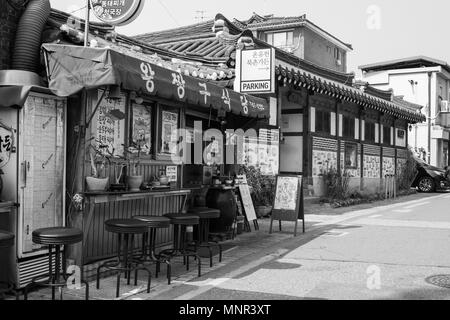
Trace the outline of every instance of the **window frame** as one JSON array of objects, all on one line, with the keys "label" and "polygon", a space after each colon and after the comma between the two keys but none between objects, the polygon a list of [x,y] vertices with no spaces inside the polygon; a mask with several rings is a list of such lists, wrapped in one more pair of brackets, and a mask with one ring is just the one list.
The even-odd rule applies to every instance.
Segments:
[{"label": "window frame", "polygon": [[[295,40],[294,34],[294,30],[287,30],[285,31],[281,31],[267,32],[265,35],[265,41],[269,44],[278,48],[281,48],[290,47],[294,46]],[[285,34],[285,41],[284,45],[280,46],[276,46],[274,42],[275,40],[275,35],[278,34]],[[292,34],[292,43],[288,43],[288,34]],[[269,38],[270,36],[271,40],[269,42]]]},{"label": "window frame", "polygon": [[[390,126],[384,126],[383,124],[383,144],[391,146],[392,145],[391,140],[392,142],[392,127]],[[385,137],[388,136],[388,139]],[[388,133],[387,135],[385,134]]]},{"label": "window frame", "polygon": [[[364,140],[365,142],[369,142],[375,144],[376,142],[376,126],[374,122],[366,121],[365,120],[364,131]],[[371,126],[371,129],[373,129],[373,136],[372,138],[372,134],[369,139],[369,131],[372,133],[372,130],[369,130],[368,131],[368,126]]]},{"label": "window frame", "polygon": [[[342,129],[342,134],[344,138],[355,139],[356,130],[355,119],[357,119],[350,116],[344,115],[343,114],[343,119],[342,124],[343,128]],[[350,125],[350,127],[347,126]]]},{"label": "window frame", "polygon": [[316,109],[315,128],[315,132],[317,133],[331,135],[331,111],[320,109]]}]

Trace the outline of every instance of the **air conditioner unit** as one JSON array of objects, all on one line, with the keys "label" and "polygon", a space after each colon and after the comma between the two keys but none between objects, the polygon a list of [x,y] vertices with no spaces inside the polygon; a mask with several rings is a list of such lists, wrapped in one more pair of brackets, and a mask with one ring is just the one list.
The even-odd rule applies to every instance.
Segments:
[{"label": "air conditioner unit", "polygon": [[450,112],[450,110],[449,101],[445,100],[443,101],[441,101],[441,112]]}]

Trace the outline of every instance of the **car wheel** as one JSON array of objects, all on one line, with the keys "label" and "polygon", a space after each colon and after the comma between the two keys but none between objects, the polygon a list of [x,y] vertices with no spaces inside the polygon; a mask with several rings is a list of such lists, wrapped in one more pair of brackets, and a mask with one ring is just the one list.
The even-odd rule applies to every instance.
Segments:
[{"label": "car wheel", "polygon": [[435,184],[432,178],[430,177],[424,177],[420,179],[418,184],[418,188],[420,192],[429,193],[433,192],[435,189]]}]

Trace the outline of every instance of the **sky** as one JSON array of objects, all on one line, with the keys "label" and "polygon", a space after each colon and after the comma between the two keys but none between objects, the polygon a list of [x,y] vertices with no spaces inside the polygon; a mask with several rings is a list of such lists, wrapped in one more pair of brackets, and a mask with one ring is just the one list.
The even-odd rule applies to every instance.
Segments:
[{"label": "sky", "polygon": [[[187,1],[173,0],[145,0],[145,6],[141,15],[132,23],[124,27],[117,28],[117,32],[129,36],[183,26],[201,22],[201,16],[207,19],[213,19],[217,13],[221,13],[231,20],[235,18],[242,20],[248,19],[254,12],[261,15],[272,14],[276,16],[298,16],[306,14],[308,19],[346,43],[352,44],[354,51],[348,55],[348,72],[354,71],[359,74],[358,66],[371,63],[420,55],[424,55],[450,62],[450,42],[446,34],[450,24],[448,16],[450,9],[450,1],[444,0],[331,0],[300,1],[296,0],[231,0],[223,1],[191,0]],[[83,10],[74,11],[85,6],[87,0],[51,0],[52,7],[84,17]]]}]

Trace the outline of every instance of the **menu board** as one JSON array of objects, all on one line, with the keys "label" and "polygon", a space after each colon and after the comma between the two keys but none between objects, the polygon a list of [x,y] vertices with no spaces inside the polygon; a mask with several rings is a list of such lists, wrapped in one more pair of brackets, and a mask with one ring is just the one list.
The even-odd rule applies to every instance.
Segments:
[{"label": "menu board", "polygon": [[176,166],[167,166],[166,169],[166,175],[168,178],[170,183],[171,182],[177,182],[178,180],[178,167]]},{"label": "menu board", "polygon": [[176,154],[177,138],[177,131],[178,127],[179,117],[178,113],[165,111],[162,111],[162,121],[161,144],[162,142],[161,149],[161,153],[171,155]]},{"label": "menu board", "polygon": [[141,153],[147,155],[151,154],[151,136],[152,122],[150,107],[143,105],[132,104],[132,109],[133,114],[132,131],[132,135],[133,142],[141,146]]},{"label": "menu board", "polygon": [[[111,112],[115,112],[119,111],[125,114],[126,96],[122,93],[119,99],[109,99],[105,98],[101,101],[92,126],[97,145],[104,145],[108,146],[109,153],[113,154],[115,156],[122,156],[124,153],[125,133],[125,119],[121,120],[115,119]],[[99,90],[98,99],[101,99],[102,91]]]},{"label": "menu board", "polygon": [[257,216],[255,210],[249,186],[247,183],[247,178],[244,176],[237,176],[236,182],[238,183],[241,201],[245,216],[246,216],[248,222],[257,220]]},{"label": "menu board", "polygon": [[280,221],[280,230],[281,228],[281,222],[286,221],[295,222],[295,235],[297,235],[297,230],[298,220],[303,220],[303,232],[305,232],[303,189],[303,180],[302,176],[284,175],[279,175],[277,178],[275,198],[274,206],[272,214],[272,219],[270,229],[270,233],[272,233],[273,220],[276,220]]}]

